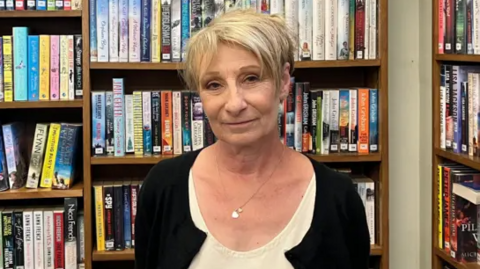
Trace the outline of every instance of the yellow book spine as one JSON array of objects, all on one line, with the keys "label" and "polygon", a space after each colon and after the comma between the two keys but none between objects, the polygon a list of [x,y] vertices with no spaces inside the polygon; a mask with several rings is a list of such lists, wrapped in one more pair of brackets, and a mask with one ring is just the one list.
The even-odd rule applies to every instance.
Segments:
[{"label": "yellow book spine", "polygon": [[57,152],[58,147],[61,128],[61,125],[57,123],[52,123],[50,129],[47,142],[47,146],[45,156],[42,174],[41,177],[40,187],[49,188],[52,186],[52,182],[54,171],[55,163]]},{"label": "yellow book spine", "polygon": [[161,59],[161,4],[161,0],[152,0],[152,5],[151,12],[152,10],[151,18],[152,16],[151,25],[151,46],[152,62],[160,63]]},{"label": "yellow book spine", "polygon": [[95,212],[96,234],[97,250],[100,251],[104,251],[105,249],[105,245],[104,216],[103,209],[104,211],[103,204],[103,186],[99,185],[98,186],[94,186]]},{"label": "yellow book spine", "polygon": [[144,152],[143,145],[143,119],[142,92],[140,91],[134,91],[133,94],[133,112],[134,134],[134,155],[141,156],[143,156]]},{"label": "yellow book spine", "polygon": [[68,100],[69,98],[69,55],[68,57],[69,52],[68,37],[67,35],[61,35],[60,38],[60,100]]},{"label": "yellow book spine", "polygon": [[4,36],[3,39],[4,66],[4,101],[7,102],[13,102],[13,72],[12,65],[13,67],[12,46],[12,36]]},{"label": "yellow book spine", "polygon": [[438,164],[438,182],[437,189],[438,209],[438,220],[437,218],[438,224],[438,238],[439,248],[443,250],[443,224],[442,226],[443,220],[443,206],[442,202],[443,198],[442,191],[443,184],[442,171],[442,166]]},{"label": "yellow book spine", "polygon": [[39,68],[40,72],[39,79],[39,100],[50,100],[50,42],[50,36],[46,35],[40,35],[39,39],[41,40],[39,45],[40,49],[39,54]]}]

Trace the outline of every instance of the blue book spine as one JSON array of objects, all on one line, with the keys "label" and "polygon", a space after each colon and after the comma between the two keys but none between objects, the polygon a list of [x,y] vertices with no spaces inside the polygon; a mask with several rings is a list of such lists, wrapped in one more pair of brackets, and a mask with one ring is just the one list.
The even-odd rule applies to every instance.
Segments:
[{"label": "blue book spine", "polygon": [[190,37],[190,1],[188,0],[181,0],[181,52],[181,56],[182,62],[185,58],[185,51],[187,43]]},{"label": "blue book spine", "polygon": [[92,92],[92,150],[94,155],[105,155],[105,142],[106,144],[105,137],[106,128],[105,121],[105,92],[99,91],[95,91],[97,92]]},{"label": "blue book spine", "polygon": [[114,130],[114,156],[125,156],[125,123],[124,92],[124,83],[123,78],[113,78],[113,98]]},{"label": "blue book spine", "polygon": [[47,8],[47,1],[45,0],[37,0],[36,3],[36,10],[46,10]]},{"label": "blue book spine", "polygon": [[6,160],[5,150],[4,150],[2,129],[0,126],[0,191],[3,191],[9,189],[8,174]]},{"label": "blue book spine", "polygon": [[14,50],[13,48],[14,60],[14,101],[27,101],[28,89],[28,43],[27,39],[28,35],[28,27],[13,27],[13,42]]},{"label": "blue book spine", "polygon": [[129,185],[123,185],[123,191],[124,213],[124,219],[123,217],[124,225],[123,223],[124,230],[124,234],[125,248],[130,248],[132,247],[131,226],[132,226],[131,219],[131,186]]},{"label": "blue book spine", "polygon": [[140,32],[141,38],[141,61],[144,62],[150,62],[151,60],[151,52],[150,54],[151,49],[150,42],[151,32],[150,27],[151,29],[151,0],[141,0],[142,9],[141,14],[141,34]]},{"label": "blue book spine", "polygon": [[74,179],[76,156],[79,154],[76,154],[77,149],[78,145],[78,139],[80,139],[80,129],[79,125],[71,124],[62,124],[60,134],[57,153],[55,162],[54,173],[54,178],[52,188],[61,189],[67,189],[71,187]]},{"label": "blue book spine", "polygon": [[378,90],[376,89],[370,89],[369,93],[370,93],[369,99],[370,101],[369,109],[370,108],[369,116],[370,114],[369,133],[369,140],[370,152],[377,152],[378,150],[378,145],[379,141],[378,134]]},{"label": "blue book spine", "polygon": [[96,8],[97,8],[96,14],[97,24],[97,34],[98,62],[109,62],[109,7],[108,0],[96,0],[97,2]]},{"label": "blue book spine", "polygon": [[39,101],[39,71],[38,73],[39,65],[39,36],[34,36],[30,35],[28,38],[28,68],[29,66],[28,73],[28,101]]},{"label": "blue book spine", "polygon": [[96,0],[89,0],[90,18],[89,16],[90,32],[90,61],[95,63],[98,59],[97,37],[97,14],[96,12],[97,8],[96,4]]}]

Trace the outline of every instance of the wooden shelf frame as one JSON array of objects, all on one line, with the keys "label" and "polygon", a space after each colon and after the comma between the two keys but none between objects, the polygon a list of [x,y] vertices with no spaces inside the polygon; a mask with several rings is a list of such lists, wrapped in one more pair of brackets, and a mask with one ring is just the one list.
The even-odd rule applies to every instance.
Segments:
[{"label": "wooden shelf frame", "polygon": [[83,100],[73,100],[71,101],[24,101],[4,102],[0,102],[0,109],[27,109],[48,108],[83,108]]},{"label": "wooden shelf frame", "polygon": [[12,11],[7,11],[3,10],[5,11],[0,11],[0,19],[7,18],[53,18],[76,17],[82,17],[82,11],[80,10],[72,10],[68,11],[62,10],[48,11],[32,10],[16,11],[18,10]]},{"label": "wooden shelf frame", "polygon": [[56,189],[46,188],[28,189],[24,187],[20,189],[14,190],[9,190],[0,192],[0,200],[10,200],[33,199],[60,198],[73,197],[83,197],[83,193],[84,189],[83,182],[77,182],[69,189]]}]

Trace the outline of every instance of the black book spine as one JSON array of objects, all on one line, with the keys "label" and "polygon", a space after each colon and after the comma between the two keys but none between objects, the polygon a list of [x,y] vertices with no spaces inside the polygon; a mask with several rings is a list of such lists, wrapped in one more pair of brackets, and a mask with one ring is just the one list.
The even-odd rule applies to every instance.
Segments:
[{"label": "black book spine", "polygon": [[74,60],[75,58],[74,65],[74,81],[75,99],[81,99],[83,95],[83,79],[82,60],[83,50],[82,45],[83,41],[81,35],[74,35]]},{"label": "black book spine", "polygon": [[114,244],[114,229],[113,225],[114,213],[113,207],[114,199],[113,186],[109,185],[110,186],[104,186],[104,206],[105,212],[104,210],[105,234],[105,250],[114,250],[115,245]]},{"label": "black book spine", "polygon": [[310,153],[312,154],[316,154],[317,143],[317,125],[318,117],[317,119],[318,114],[317,107],[317,100],[319,93],[319,91],[311,91],[310,98],[311,102],[310,109],[310,126],[311,140],[311,144]]},{"label": "black book spine", "polygon": [[182,97],[182,104],[181,109],[182,113],[181,117],[182,125],[182,133],[183,151],[186,152],[190,152],[192,148],[191,129],[191,92],[189,91],[182,91],[181,95]]},{"label": "black book spine", "polygon": [[123,221],[124,212],[123,207],[123,187],[121,184],[117,184],[113,187],[114,195],[114,201],[113,205],[114,209],[114,242],[116,250],[123,250],[125,247]]},{"label": "black book spine", "polygon": [[2,213],[3,243],[3,250],[4,258],[3,256],[4,265],[4,269],[14,269],[15,260],[14,253],[14,235],[13,231],[14,227],[13,220],[13,212],[9,211]]},{"label": "black book spine", "polygon": [[161,129],[161,116],[160,111],[161,104],[160,100],[161,96],[159,91],[153,91],[151,95],[151,106],[152,110],[151,114],[152,116],[152,120],[153,150],[153,154],[161,154],[162,150],[161,141],[162,136]]},{"label": "black book spine", "polygon": [[25,264],[24,257],[24,242],[23,237],[24,239],[23,222],[23,212],[19,211],[17,211],[13,213],[13,219],[14,223],[13,225],[14,231],[13,229],[14,235],[14,245],[15,249],[14,253],[15,261],[15,267],[18,268],[23,268]]}]

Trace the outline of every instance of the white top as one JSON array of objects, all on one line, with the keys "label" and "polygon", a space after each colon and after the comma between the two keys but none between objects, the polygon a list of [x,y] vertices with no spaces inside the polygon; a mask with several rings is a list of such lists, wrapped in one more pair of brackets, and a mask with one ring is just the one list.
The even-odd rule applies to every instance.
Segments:
[{"label": "white top", "polygon": [[302,199],[295,213],[292,218],[283,230],[273,239],[265,245],[250,251],[242,252],[230,250],[217,241],[209,232],[200,211],[197,200],[192,174],[190,170],[189,181],[189,197],[190,211],[193,221],[197,228],[205,232],[207,235],[206,239],[200,250],[194,258],[189,269],[249,269],[271,268],[280,269],[294,269],[285,256],[285,252],[299,244],[303,239],[309,228],[312,221],[314,208],[315,198],[316,182],[314,174]]}]

